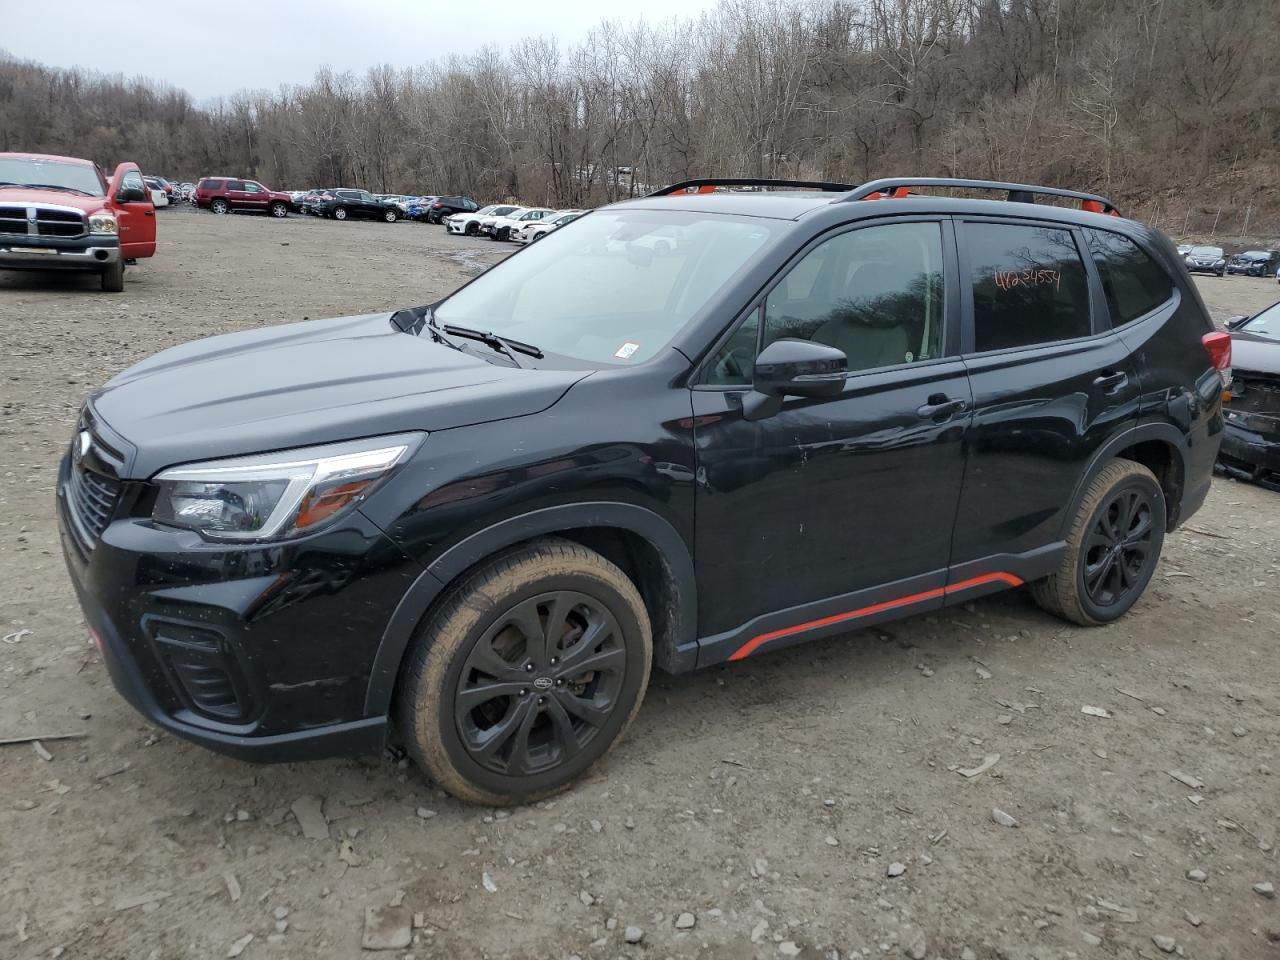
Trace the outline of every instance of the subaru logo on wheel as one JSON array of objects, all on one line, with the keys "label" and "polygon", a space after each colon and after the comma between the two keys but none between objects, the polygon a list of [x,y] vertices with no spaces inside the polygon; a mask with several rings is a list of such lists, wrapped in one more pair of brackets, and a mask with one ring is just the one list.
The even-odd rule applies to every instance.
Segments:
[{"label": "subaru logo on wheel", "polygon": [[539,676],[533,681],[533,685],[536,689],[544,691],[550,689],[553,684],[552,678],[547,676]]}]

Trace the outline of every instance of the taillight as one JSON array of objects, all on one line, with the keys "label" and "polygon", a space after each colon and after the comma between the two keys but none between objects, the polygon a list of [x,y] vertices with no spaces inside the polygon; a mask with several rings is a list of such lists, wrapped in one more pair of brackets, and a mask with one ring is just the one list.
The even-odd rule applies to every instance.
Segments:
[{"label": "taillight", "polygon": [[1216,331],[1204,335],[1201,340],[1212,365],[1219,373],[1222,379],[1224,390],[1229,387],[1232,381],[1232,343],[1230,335],[1224,332]]}]

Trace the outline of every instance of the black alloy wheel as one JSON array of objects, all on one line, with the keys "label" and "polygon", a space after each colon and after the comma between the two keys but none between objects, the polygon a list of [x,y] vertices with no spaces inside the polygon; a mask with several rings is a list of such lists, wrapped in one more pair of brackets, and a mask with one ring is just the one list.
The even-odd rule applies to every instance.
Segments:
[{"label": "black alloy wheel", "polygon": [[429,777],[455,797],[489,805],[529,802],[564,789],[607,753],[636,715],[647,686],[653,654],[652,631],[645,603],[629,576],[605,557],[579,544],[558,538],[544,538],[501,552],[459,581],[419,627],[396,689],[395,726],[408,752]]},{"label": "black alloy wheel", "polygon": [[1124,600],[1140,584],[1145,584],[1147,569],[1156,559],[1153,541],[1155,529],[1154,516],[1155,507],[1143,489],[1130,487],[1116,492],[1097,515],[1082,552],[1082,574],[1087,595],[1092,602],[1100,607],[1110,607]]},{"label": "black alloy wheel", "polygon": [[515,776],[543,773],[577,756],[603,728],[619,704],[627,658],[621,631],[612,614],[597,600],[575,591],[554,591],[521,602],[496,619],[475,644],[465,662],[454,695],[454,714],[463,747],[478,764],[497,773]]},{"label": "black alloy wheel", "polygon": [[1162,548],[1167,516],[1164,490],[1149,467],[1131,460],[1118,458],[1105,465],[1089,482],[1071,517],[1057,569],[1047,577],[1030,583],[1032,595],[1043,609],[1085,627],[1109,623],[1124,615],[1141,597],[1154,574]]}]

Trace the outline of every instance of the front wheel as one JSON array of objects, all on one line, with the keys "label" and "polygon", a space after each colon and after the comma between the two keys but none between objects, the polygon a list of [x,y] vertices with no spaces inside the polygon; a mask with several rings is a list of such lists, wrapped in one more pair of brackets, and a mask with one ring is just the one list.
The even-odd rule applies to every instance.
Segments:
[{"label": "front wheel", "polygon": [[479,227],[477,223],[471,222],[466,225],[465,232],[467,236],[474,236],[478,235]]},{"label": "front wheel", "polygon": [[478,568],[449,593],[438,609],[421,625],[397,691],[395,722],[411,756],[443,789],[463,800],[492,806],[529,802],[564,789],[607,752],[637,714],[649,677],[652,649],[650,621],[637,588],[619,568],[600,555],[566,539],[544,539],[513,550]]},{"label": "front wheel", "polygon": [[1058,571],[1047,578],[1031,585],[1034,598],[1043,609],[1083,626],[1092,626],[1113,622],[1129,610],[1145,591],[1158,563],[1166,527],[1166,505],[1163,491],[1151,470],[1134,461],[1119,459],[1107,464],[1089,484],[1075,514]]},{"label": "front wheel", "polygon": [[288,210],[287,205],[283,202],[278,201],[270,203],[269,211],[272,216],[278,218],[283,218],[287,216]]},{"label": "front wheel", "polygon": [[105,292],[124,292],[124,272],[125,266],[122,260],[117,260],[101,272],[101,289]]},{"label": "front wheel", "polygon": [[398,211],[394,209],[387,209],[383,215],[384,220],[389,223],[395,223],[398,219]]}]

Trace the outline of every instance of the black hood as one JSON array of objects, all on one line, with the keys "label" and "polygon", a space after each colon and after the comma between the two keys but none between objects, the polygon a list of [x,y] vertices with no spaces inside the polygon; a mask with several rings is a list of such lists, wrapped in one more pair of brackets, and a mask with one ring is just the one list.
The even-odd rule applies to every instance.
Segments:
[{"label": "black hood", "polygon": [[440,430],[537,413],[551,406],[588,371],[520,369],[492,364],[479,357],[397,330],[387,313],[290,324],[208,338],[163,351],[115,376],[91,400],[94,414],[133,450],[126,450],[125,476],[142,479],[172,464],[414,430]]}]

